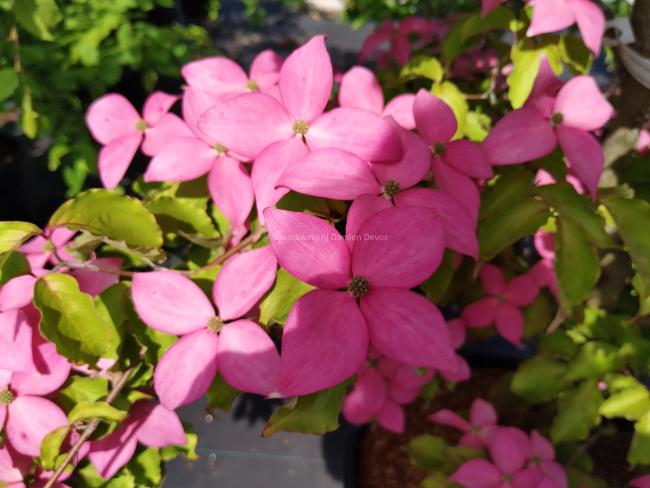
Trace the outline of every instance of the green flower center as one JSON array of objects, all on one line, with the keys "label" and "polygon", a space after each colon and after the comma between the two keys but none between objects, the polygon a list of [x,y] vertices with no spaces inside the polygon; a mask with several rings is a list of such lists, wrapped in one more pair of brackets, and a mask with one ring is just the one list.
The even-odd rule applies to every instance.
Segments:
[{"label": "green flower center", "polygon": [[302,120],[296,120],[293,125],[293,130],[296,135],[298,135],[305,136],[307,133],[309,129],[309,125],[306,121]]},{"label": "green flower center", "polygon": [[349,281],[347,291],[355,298],[359,298],[363,296],[368,293],[369,289],[369,285],[367,279],[358,276],[354,277]]},{"label": "green flower center", "polygon": [[139,119],[136,123],[135,125],[137,130],[143,132],[148,128],[148,126],[146,122],[142,119]]},{"label": "green flower center", "polygon": [[215,333],[219,333],[221,330],[224,324],[220,317],[216,316],[209,319],[207,326],[206,326],[208,330]]},{"label": "green flower center", "polygon": [[400,191],[400,185],[397,181],[391,180],[390,180],[385,183],[384,188],[384,195],[390,198],[392,198],[396,196]]},{"label": "green flower center", "polygon": [[259,87],[257,83],[253,80],[249,80],[246,85],[246,88],[250,91],[255,91],[259,90]]},{"label": "green flower center", "polygon": [[553,113],[551,117],[551,121],[552,125],[556,126],[562,123],[564,119],[564,118],[563,114],[559,113]]},{"label": "green flower center", "polygon": [[223,145],[218,143],[214,146],[214,150],[219,154],[224,154],[227,152],[227,148]]},{"label": "green flower center", "polygon": [[444,155],[446,151],[446,147],[445,143],[439,142],[437,142],[430,147],[431,151],[434,156],[440,156],[440,157],[444,156]]},{"label": "green flower center", "polygon": [[11,391],[7,390],[2,390],[4,391],[0,391],[0,405],[7,405],[11,404],[14,400],[15,396]]}]

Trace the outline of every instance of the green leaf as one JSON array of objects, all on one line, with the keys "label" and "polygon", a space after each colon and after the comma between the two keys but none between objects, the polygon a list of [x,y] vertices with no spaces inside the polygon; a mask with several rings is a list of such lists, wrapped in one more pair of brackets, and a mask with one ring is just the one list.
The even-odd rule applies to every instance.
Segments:
[{"label": "green leaf", "polygon": [[71,410],[76,404],[84,402],[89,403],[93,403],[108,396],[109,386],[108,380],[98,377],[93,378],[80,376],[72,376],[68,381],[65,387],[60,390],[57,395],[57,402],[67,411]]},{"label": "green leaf", "polygon": [[482,16],[479,12],[468,17],[462,24],[460,35],[461,40],[465,41],[479,34],[487,32],[491,30],[506,30],[510,28],[511,23],[514,19],[514,15],[511,9],[500,6],[490,12],[487,16]]},{"label": "green leaf", "polygon": [[30,265],[26,258],[22,253],[16,251],[12,251],[0,255],[0,287],[13,278],[30,273],[31,269]]},{"label": "green leaf", "polygon": [[309,395],[296,398],[284,406],[278,408],[273,414],[264,428],[262,435],[266,437],[280,431],[295,432],[314,434],[323,434],[337,429],[339,425],[338,421],[342,406],[342,402],[348,385],[347,381],[338,386]]},{"label": "green leaf", "polygon": [[541,355],[532,358],[521,365],[513,377],[511,384],[511,390],[515,393],[525,398],[532,403],[539,403],[551,400],[556,398],[558,394],[568,387],[568,382],[566,378],[567,365],[558,361]]},{"label": "green leaf", "polygon": [[488,115],[474,111],[469,111],[466,116],[465,123],[465,132],[467,137],[474,142],[481,142],[486,138],[490,131],[492,126],[491,120]]},{"label": "green leaf", "polygon": [[4,68],[0,70],[0,102],[5,100],[13,94],[17,89],[20,83],[19,76],[13,68]]},{"label": "green leaf", "polygon": [[[599,412],[603,417],[610,418],[623,417],[630,421],[639,420],[650,410],[650,395],[646,387],[635,379],[630,377],[621,377],[629,381],[625,388],[613,392],[603,403],[600,408]],[[609,382],[610,391],[616,386]]]},{"label": "green leaf", "polygon": [[122,195],[114,191],[101,189],[94,189],[83,193],[65,203],[54,213],[49,222],[49,228],[63,226],[76,230],[85,230],[95,235],[105,237],[117,241],[122,241],[131,247],[158,248],[163,245],[162,232],[153,215],[139,200]]},{"label": "green leaf", "polygon": [[167,196],[162,196],[146,203],[146,207],[155,215],[159,225],[165,233],[188,235],[198,234],[207,238],[212,239],[218,238],[219,234],[204,208],[201,208],[183,199]]},{"label": "green leaf", "polygon": [[425,469],[436,470],[442,467],[445,461],[445,450],[447,446],[446,442],[442,438],[432,435],[426,434],[417,436],[410,441],[407,447],[408,453],[412,464],[417,467]]},{"label": "green leaf", "polygon": [[539,186],[537,190],[537,194],[557,211],[564,220],[570,220],[581,228],[593,244],[602,248],[612,247],[614,244],[612,239],[605,231],[605,223],[602,217],[595,212],[586,196],[579,195],[569,183],[564,182],[555,184]]},{"label": "green leaf", "polygon": [[34,296],[34,303],[41,313],[40,329],[43,336],[55,344],[59,353],[74,362],[84,362],[92,365],[108,351],[112,350],[114,346],[111,342],[111,332],[109,327],[102,319],[97,311],[92,297],[80,291],[79,286],[75,279],[71,276],[57,273],[51,273],[41,278],[36,282]]},{"label": "green leaf", "polygon": [[0,223],[0,254],[15,250],[27,240],[33,236],[41,233],[41,230],[36,226],[30,223],[17,221],[5,221]]},{"label": "green leaf", "polygon": [[161,486],[162,480],[162,461],[159,449],[151,448],[143,450],[135,455],[127,465],[128,469],[133,475],[138,486],[154,487]]},{"label": "green leaf", "polygon": [[135,478],[129,470],[123,468],[108,481],[103,479],[91,463],[87,463],[75,472],[80,476],[83,484],[79,484],[85,488],[136,488]]},{"label": "green leaf", "polygon": [[591,71],[592,63],[592,57],[591,52],[585,45],[579,37],[568,35],[561,35],[559,43],[559,53],[562,61],[572,68],[575,71],[581,74],[587,74]]},{"label": "green leaf", "polygon": [[30,92],[24,90],[21,105],[21,127],[25,136],[31,139],[35,139],[38,133],[38,122],[39,114],[34,111],[32,97]]},{"label": "green leaf", "polygon": [[608,343],[597,341],[590,341],[581,346],[580,351],[576,357],[569,364],[567,374],[567,380],[572,381],[582,379],[597,379],[608,373],[617,371],[625,365],[625,359],[618,347]]},{"label": "green leaf", "polygon": [[186,431],[185,433],[188,443],[184,446],[173,445],[165,447],[160,450],[162,461],[169,461],[179,456],[183,456],[189,460],[198,460],[199,458],[196,452],[198,441],[198,437],[195,433]]},{"label": "green leaf", "polygon": [[432,87],[431,92],[450,106],[453,111],[456,118],[458,127],[454,137],[459,137],[464,134],[466,117],[469,110],[469,106],[463,92],[453,83],[449,81],[444,81],[444,82],[436,84]]},{"label": "green leaf", "polygon": [[557,223],[555,272],[557,276],[560,299],[563,306],[568,309],[583,302],[594,288],[600,276],[600,266],[598,252],[589,241],[584,230],[571,220],[567,219],[558,219]]},{"label": "green leaf", "polygon": [[533,86],[541,65],[541,56],[542,52],[536,48],[532,41],[527,39],[514,45],[511,52],[513,64],[513,69],[506,79],[509,87],[508,93],[508,97],[514,110],[522,107],[532,92]]},{"label": "green leaf", "polygon": [[105,401],[95,402],[96,403],[82,402],[78,403],[68,414],[68,419],[71,424],[84,420],[89,420],[98,418],[107,421],[120,422],[126,418],[127,412],[117,409]]},{"label": "green leaf", "polygon": [[227,383],[220,374],[217,374],[206,395],[207,396],[208,406],[211,410],[217,409],[228,412],[231,410],[233,401],[242,393]]},{"label": "green leaf", "polygon": [[130,296],[130,287],[124,282],[119,282],[106,289],[99,295],[95,299],[95,303],[96,309],[99,315],[108,326],[111,347],[107,351],[103,357],[115,359],[119,357],[119,350],[125,331],[127,324],[131,317],[135,315],[133,311]]},{"label": "green leaf", "polygon": [[423,77],[431,80],[437,83],[441,82],[444,76],[444,70],[440,62],[436,58],[429,56],[419,56],[410,60],[400,71],[400,77]]},{"label": "green leaf", "polygon": [[569,393],[560,399],[558,403],[558,413],[553,422],[550,433],[553,443],[585,440],[594,426],[598,424],[599,420],[599,416],[598,412],[603,400],[602,392],[597,388],[597,380],[583,382],[574,390]]},{"label": "green leaf", "polygon": [[540,347],[543,353],[554,354],[569,358],[573,358],[579,351],[579,345],[567,335],[565,331],[558,329],[550,334],[543,336],[540,341]]},{"label": "green leaf", "polygon": [[277,274],[275,283],[269,294],[264,298],[260,304],[260,323],[267,326],[274,324],[284,324],[290,311],[297,300],[302,296],[314,288],[314,287],[297,279],[291,275],[281,267]]},{"label": "green leaf", "polygon": [[71,429],[71,426],[64,426],[56,429],[48,434],[41,443],[40,450],[40,455],[42,467],[47,470],[52,470],[56,469],[56,461],[59,456],[62,444],[69,433]]},{"label": "green leaf", "polygon": [[650,409],[645,414],[635,425],[635,430],[630,448],[628,454],[627,459],[630,464],[635,465],[641,464],[646,465],[650,465]]},{"label": "green leaf", "polygon": [[650,290],[650,231],[650,203],[636,199],[627,199],[618,195],[610,194],[602,197],[601,199],[611,214],[633,262],[646,290]]},{"label": "green leaf", "polygon": [[37,37],[44,40],[54,40],[50,30],[53,27],[62,19],[62,15],[55,1],[53,0],[17,0],[14,5],[14,12],[17,22],[24,28],[32,34]]},{"label": "green leaf", "polygon": [[531,304],[524,309],[524,337],[526,338],[539,337],[553,320],[553,311],[554,305],[545,293],[540,293]]},{"label": "green leaf", "polygon": [[454,263],[455,258],[454,253],[448,251],[444,253],[443,260],[434,274],[422,284],[420,286],[426,297],[432,302],[438,304],[446,295],[449,290],[449,287],[454,277],[455,268]]}]

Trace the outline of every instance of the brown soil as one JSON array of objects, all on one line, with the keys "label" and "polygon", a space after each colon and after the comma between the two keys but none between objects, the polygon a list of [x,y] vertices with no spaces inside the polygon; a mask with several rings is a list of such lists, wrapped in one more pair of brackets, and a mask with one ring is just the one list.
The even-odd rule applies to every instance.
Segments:
[{"label": "brown soil", "polygon": [[[386,431],[376,424],[370,425],[362,438],[359,450],[359,488],[418,488],[428,473],[411,465],[407,451],[408,441],[419,434],[431,434],[443,437],[449,444],[456,444],[460,435],[456,430],[434,424],[426,419],[428,415],[442,408],[446,408],[463,413],[467,413],[473,400],[479,397],[494,403],[500,415],[499,424],[517,426],[528,430],[536,428],[544,433],[543,426],[549,426],[554,413],[547,408],[526,405],[510,393],[508,388],[510,377],[507,370],[497,369],[474,370],[474,375],[469,381],[460,384],[453,390],[440,390],[432,400],[418,400],[407,407],[405,434],[396,434]],[[623,488],[633,476],[626,464],[625,459],[631,435],[624,431],[595,442],[589,449],[594,463],[596,475],[608,480],[608,488]]]}]

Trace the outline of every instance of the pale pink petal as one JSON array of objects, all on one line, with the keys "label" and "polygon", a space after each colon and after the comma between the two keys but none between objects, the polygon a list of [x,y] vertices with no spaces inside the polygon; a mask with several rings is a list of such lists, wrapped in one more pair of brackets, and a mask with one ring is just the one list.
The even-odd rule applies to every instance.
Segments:
[{"label": "pale pink petal", "polygon": [[151,327],[160,331],[178,335],[185,334],[206,327],[209,321],[215,314],[213,306],[200,288],[188,278],[178,273],[171,271],[139,273],[134,275],[132,286],[132,297],[137,313],[144,322]]},{"label": "pale pink petal", "polygon": [[182,116],[184,121],[191,132],[193,137],[197,137],[205,142],[208,146],[214,146],[220,141],[204,134],[199,130],[198,125],[200,118],[204,114],[211,108],[222,103],[223,98],[207,92],[189,86],[184,89],[182,101]]},{"label": "pale pink petal", "polygon": [[168,144],[178,138],[192,138],[196,137],[186,123],[179,117],[172,113],[166,113],[154,127],[149,128],[145,131],[144,140],[141,149],[144,154],[148,156],[155,156]]},{"label": "pale pink petal", "polygon": [[533,13],[530,26],[526,34],[530,37],[542,34],[555,32],[563,30],[572,25],[576,20],[575,15],[567,0],[530,0],[529,4],[533,6]]},{"label": "pale pink petal", "polygon": [[650,486],[650,475],[647,475],[636,478],[630,482],[630,486],[632,486],[636,488],[649,488]]},{"label": "pale pink petal", "polygon": [[34,362],[32,351],[32,328],[25,313],[20,310],[11,310],[0,314],[0,368],[15,372],[33,372],[36,368]]},{"label": "pale pink petal", "polygon": [[303,213],[272,209],[266,209],[265,214],[271,244],[281,266],[297,278],[320,288],[337,289],[347,287],[350,277],[350,254],[344,240],[333,227],[317,217]]},{"label": "pale pink petal", "polygon": [[459,349],[464,343],[466,338],[466,329],[464,321],[460,318],[455,318],[457,319],[448,320],[447,323],[452,344],[455,350]]},{"label": "pale pink petal", "polygon": [[5,405],[0,405],[0,429],[4,429],[5,423],[6,423],[7,411],[7,406]]},{"label": "pale pink petal", "polygon": [[36,281],[35,277],[31,275],[24,275],[13,278],[0,287],[0,310],[3,311],[21,308],[32,302],[34,286]]},{"label": "pale pink petal", "polygon": [[590,0],[566,0],[573,11],[584,43],[594,54],[598,55],[601,51],[603,36],[605,31],[606,23],[605,15],[599,6]]},{"label": "pale pink petal", "polygon": [[456,366],[455,356],[451,345],[448,331],[442,315],[435,305],[422,296],[411,291],[395,288],[376,288],[361,298],[361,309],[367,321],[372,344],[382,354],[394,360],[420,367],[430,367],[442,370],[454,370]]},{"label": "pale pink petal", "polygon": [[110,93],[95,100],[90,106],[86,114],[86,123],[93,137],[98,142],[102,144],[107,144],[113,141],[131,135],[139,134],[136,124],[140,120],[140,116],[133,106],[124,96],[114,93]]},{"label": "pale pink petal", "polygon": [[455,382],[459,382],[466,381],[471,378],[471,369],[469,365],[465,359],[461,356],[457,354],[455,358],[456,364],[456,370],[452,372],[448,372],[442,371],[440,373],[443,378],[448,381]]},{"label": "pale pink petal", "polygon": [[231,224],[234,235],[245,235],[245,224],[254,204],[254,195],[251,177],[242,163],[232,158],[221,155],[215,163],[208,177],[208,187],[212,199]]},{"label": "pale pink petal", "polygon": [[543,437],[537,430],[533,430],[530,435],[530,455],[541,460],[547,460],[552,461],[555,457],[555,452],[553,446],[547,438]]},{"label": "pale pink petal", "polygon": [[[540,488],[567,488],[568,484],[567,475],[563,466],[555,462],[549,461],[542,461],[539,465],[539,471],[548,481],[548,485],[540,485]],[[644,488],[642,485],[637,487],[640,488]],[[650,486],[650,479],[647,487]],[[629,486],[637,486],[637,485],[632,484]]]},{"label": "pale pink petal", "polygon": [[390,208],[382,211],[369,218],[361,227],[359,233],[362,237],[354,246],[352,261],[352,275],[367,278],[371,287],[389,287],[412,288],[426,280],[437,268],[441,261],[444,248],[444,236],[441,224],[433,212],[424,208]]},{"label": "pale pink petal", "polygon": [[340,107],[358,108],[363,109],[379,114],[381,113],[384,107],[384,98],[382,89],[374,73],[367,68],[360,66],[355,66],[342,76],[338,98]]},{"label": "pale pink petal", "polygon": [[362,62],[369,58],[372,53],[382,44],[387,41],[390,40],[392,27],[391,21],[387,21],[374,32],[366,38],[361,48],[359,59]]},{"label": "pale pink petal", "polygon": [[362,424],[371,420],[379,411],[385,402],[387,393],[387,386],[385,381],[381,374],[375,369],[371,367],[365,367],[359,374],[353,390],[344,399],[342,412],[348,421],[357,424]]},{"label": "pale pink petal", "polygon": [[380,211],[392,207],[392,204],[388,198],[372,194],[363,195],[354,200],[349,209],[346,221],[346,242],[351,250],[352,250],[356,241],[364,238],[359,235],[359,231],[362,225],[371,217]]},{"label": "pale pink petal", "polygon": [[466,488],[496,488],[499,484],[501,480],[501,475],[496,467],[489,462],[483,459],[472,459],[464,464],[449,477],[449,480],[458,483]]},{"label": "pale pink petal", "polygon": [[393,383],[405,388],[421,387],[430,381],[434,375],[434,371],[430,369],[423,371],[419,368],[415,368],[409,365],[400,365],[399,369],[396,372],[392,380]]},{"label": "pale pink petal", "polygon": [[319,34],[291,53],[282,65],[279,84],[282,100],[287,111],[294,120],[300,120],[310,122],[321,114],[325,108],[332,90],[333,78],[333,71],[331,61],[325,45],[325,36]]},{"label": "pale pink petal", "polygon": [[549,121],[534,108],[524,107],[508,114],[499,120],[482,144],[489,161],[492,165],[506,165],[523,163],[537,159],[547,155],[553,151],[556,146],[556,137]]},{"label": "pale pink petal", "polygon": [[457,130],[457,122],[453,111],[444,101],[423,89],[421,89],[416,96],[413,107],[414,118],[417,126],[418,132],[429,145],[449,142]]},{"label": "pale pink petal", "polygon": [[380,425],[387,430],[396,433],[403,433],[405,426],[405,414],[403,408],[395,402],[389,400],[382,407],[377,414],[377,420]]},{"label": "pale pink petal", "polygon": [[580,181],[584,184],[591,196],[595,198],[604,165],[604,156],[603,151],[597,139],[589,133],[582,130],[562,125],[557,128],[557,137],[561,147],[571,167]]},{"label": "pale pink petal", "polygon": [[399,137],[395,130],[380,116],[366,110],[350,108],[337,108],[324,114],[315,121],[305,136],[310,149],[338,148],[355,154],[364,160],[373,161],[390,161],[399,159],[403,153]]},{"label": "pale pink petal", "polygon": [[495,319],[496,328],[499,334],[514,345],[519,347],[523,335],[524,323],[524,317],[521,311],[516,307],[509,303],[506,302],[498,304]]},{"label": "pale pink petal", "polygon": [[137,447],[136,426],[134,423],[123,423],[113,432],[107,436],[97,441],[93,441],[88,455],[91,462],[101,476],[105,479],[110,479],[124,466],[128,463],[133,456]]},{"label": "pale pink petal", "polygon": [[293,128],[292,123],[283,106],[275,98],[263,93],[256,92],[240,95],[225,101],[208,110],[200,119],[198,125],[200,132],[212,140],[218,141],[231,151],[246,157],[253,159],[268,145],[277,141],[287,139],[293,136]]},{"label": "pale pink petal", "polygon": [[365,359],[368,348],[368,334],[365,321],[353,297],[346,292],[316,290],[305,295],[298,300],[289,314],[283,333],[279,395],[287,397],[307,394],[334,386],[343,381],[359,370]]},{"label": "pale pink petal", "polygon": [[539,71],[535,80],[532,91],[525,106],[531,106],[538,110],[544,117],[549,118],[552,116],[556,98],[558,92],[562,87],[564,83],[559,79],[553,70],[546,56],[547,55],[543,55],[540,65]]},{"label": "pale pink petal", "polygon": [[47,434],[60,427],[68,425],[67,417],[57,405],[47,399],[33,396],[18,396],[8,407],[8,413],[5,427],[7,437],[12,447],[21,454],[36,457],[40,456],[40,445]]},{"label": "pale pink petal", "polygon": [[484,18],[486,16],[493,10],[502,3],[503,3],[504,0],[482,0],[481,10],[481,14]]},{"label": "pale pink petal", "polygon": [[479,251],[475,220],[463,206],[453,197],[442,191],[425,188],[412,188],[397,195],[395,199],[397,207],[424,207],[432,209],[440,220],[443,227],[445,246],[453,250],[477,259]]},{"label": "pale pink petal", "polygon": [[209,330],[204,329],[196,331],[181,338],[167,350],[157,365],[154,372],[154,387],[162,405],[171,410],[190,403],[202,397],[208,389],[213,380],[217,370],[218,345],[219,339],[216,333]]},{"label": "pale pink petal", "polygon": [[504,474],[513,474],[523,468],[525,462],[529,451],[529,443],[527,435],[522,431],[516,428],[510,427],[498,427],[492,434],[489,444],[490,455],[497,468]]},{"label": "pale pink petal", "polygon": [[503,292],[503,296],[513,304],[519,306],[529,306],[539,293],[539,288],[531,277],[527,275],[521,275],[513,278],[506,286]]},{"label": "pale pink petal", "polygon": [[429,149],[421,138],[415,134],[401,127],[390,117],[386,117],[387,121],[392,125],[399,136],[404,152],[402,157],[398,162],[389,164],[381,163],[371,163],[372,170],[379,181],[383,186],[390,181],[397,182],[402,191],[420,182],[429,172],[431,165],[431,154]]},{"label": "pale pink petal", "polygon": [[404,387],[398,383],[392,382],[389,387],[389,398],[395,402],[401,405],[405,405],[410,403],[414,401],[418,396],[423,386],[418,386]]},{"label": "pale pink petal", "polygon": [[150,126],[155,126],[169,111],[174,104],[179,98],[178,96],[169,94],[161,91],[153,91],[145,101],[143,108],[143,117],[146,123]]},{"label": "pale pink petal", "polygon": [[268,395],[275,391],[279,380],[281,365],[280,356],[274,343],[265,331],[257,324],[248,320],[241,320],[224,325],[219,338],[218,356],[219,370],[226,382],[240,391],[264,395]]},{"label": "pale pink petal", "polygon": [[218,309],[218,313],[222,320],[230,320],[241,317],[252,308],[271,287],[275,281],[277,262],[274,252],[270,246],[256,249],[235,255],[226,262],[218,275],[214,284],[213,297]]},{"label": "pale pink petal", "polygon": [[447,409],[443,409],[435,412],[426,418],[430,421],[442,425],[449,426],[459,430],[463,432],[469,432],[472,427],[469,422],[468,422],[453,411]]},{"label": "pale pink petal", "polygon": [[124,176],[139,147],[143,137],[142,133],[138,132],[118,139],[115,139],[103,147],[99,152],[97,164],[99,174],[102,184],[105,188],[112,189],[118,185]]},{"label": "pale pink petal", "polygon": [[497,414],[492,404],[480,398],[476,398],[472,403],[470,413],[470,420],[473,425],[479,427],[491,425],[495,425],[497,422]]},{"label": "pale pink petal", "polygon": [[480,277],[484,290],[491,295],[499,295],[503,293],[505,288],[505,278],[500,268],[491,264],[484,264],[481,268],[480,273]]},{"label": "pale pink petal", "polygon": [[148,182],[165,181],[179,182],[192,180],[202,176],[209,172],[217,160],[218,154],[215,149],[210,147],[196,137],[174,138],[160,150],[150,162],[148,167],[144,174],[144,181]]},{"label": "pale pink petal", "polygon": [[413,105],[415,101],[415,95],[411,94],[402,94],[397,96],[388,102],[385,107],[382,114],[384,116],[392,116],[400,126],[408,130],[415,129],[416,125],[413,113]]},{"label": "pale pink petal", "polygon": [[493,175],[492,169],[483,150],[481,145],[471,141],[465,140],[457,140],[449,143],[446,147],[444,156],[444,160],[447,164],[468,176],[478,179],[490,179]]},{"label": "pale pink petal", "polygon": [[641,129],[639,135],[636,148],[640,154],[645,154],[650,148],[650,131],[646,129]]},{"label": "pale pink petal", "polygon": [[455,198],[463,207],[471,218],[473,222],[477,222],[480,204],[480,198],[479,191],[472,179],[443,162],[440,158],[436,157],[433,162],[433,172],[435,181],[439,188],[449,195]]},{"label": "pale pink petal", "polygon": [[480,436],[472,432],[469,432],[462,435],[457,444],[462,447],[467,447],[482,450],[484,450],[486,446]]},{"label": "pale pink petal", "polygon": [[15,373],[12,377],[11,385],[13,390],[19,395],[33,395],[42,396],[55,392],[67,379],[71,370],[71,366],[67,359],[57,353],[56,346],[52,343],[43,340],[33,349],[33,359],[37,370],[25,373],[21,372]]},{"label": "pale pink petal", "polygon": [[486,327],[494,322],[496,318],[497,308],[499,304],[498,299],[490,296],[478,300],[468,305],[462,312],[462,317],[468,327],[472,327],[477,328]]},{"label": "pale pink petal", "polygon": [[410,54],[410,42],[407,37],[402,35],[398,35],[393,37],[391,41],[391,52],[398,63],[401,66],[405,65],[409,60]]},{"label": "pale pink petal", "polygon": [[136,403],[132,408],[130,412],[130,418],[138,422],[136,433],[137,440],[146,446],[156,448],[160,448],[172,445],[186,445],[187,439],[181,421],[175,412],[166,408],[163,406],[154,402],[145,401]]},{"label": "pale pink petal", "polygon": [[338,149],[320,149],[307,154],[304,158],[289,166],[278,180],[277,186],[283,186],[303,194],[341,200],[352,200],[361,195],[369,193],[376,194],[380,192],[380,187],[367,162],[348,152]]},{"label": "pale pink petal", "polygon": [[[99,295],[106,289],[119,282],[119,276],[115,273],[94,271],[88,268],[71,269],[71,273],[79,283],[79,287],[82,292],[95,296]],[[122,258],[100,258],[92,260],[92,264],[105,269],[119,270],[122,263]]]},{"label": "pale pink petal", "polygon": [[289,190],[283,187],[276,188],[276,184],[279,178],[289,166],[307,155],[308,149],[301,138],[292,138],[282,141],[275,142],[262,151],[256,159],[252,169],[252,181],[256,202],[258,216],[261,225],[265,225],[264,210],[275,205]]},{"label": "pale pink petal", "polygon": [[[22,483],[23,475],[20,468],[14,460],[13,458],[21,456],[14,452],[10,451],[7,447],[0,448],[0,482],[8,483],[10,487],[14,487],[13,483]],[[31,459],[28,458],[27,469],[31,468]],[[6,412],[6,406],[3,406],[2,410]],[[0,422],[0,425],[4,425],[4,422]]]},{"label": "pale pink petal", "polygon": [[538,470],[531,468],[525,468],[515,473],[512,477],[512,481],[506,486],[514,488],[528,488],[534,486],[538,488],[544,488],[543,485],[540,485],[544,477]]},{"label": "pale pink petal", "polygon": [[255,82],[260,89],[265,91],[278,84],[280,77],[280,71],[283,64],[283,59],[276,53],[272,50],[268,49],[259,53],[253,60],[250,69],[250,79]]},{"label": "pale pink petal", "polygon": [[[568,81],[559,92],[554,107],[554,112],[562,115],[563,125],[588,131],[597,130],[604,126],[614,114],[614,109],[601,93],[594,79],[590,76],[577,76]],[[594,5],[596,9],[600,10]]]},{"label": "pale pink petal", "polygon": [[246,91],[246,85],[248,81],[248,77],[242,68],[237,63],[227,58],[218,56],[216,57],[210,57],[191,62],[183,66],[181,73],[188,85],[199,90],[219,95],[230,93],[242,93]]}]

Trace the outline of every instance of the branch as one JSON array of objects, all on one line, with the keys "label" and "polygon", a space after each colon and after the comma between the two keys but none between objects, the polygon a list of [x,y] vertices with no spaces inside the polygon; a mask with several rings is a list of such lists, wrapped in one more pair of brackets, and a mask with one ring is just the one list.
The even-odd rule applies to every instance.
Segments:
[{"label": "branch", "polygon": [[[101,420],[96,418],[86,425],[84,430],[77,441],[68,453],[62,463],[54,473],[52,477],[48,480],[44,486],[44,488],[52,488],[61,476],[65,470],[73,461],[75,457],[83,445],[97,428]],[[130,368],[119,376],[106,400],[109,404],[114,401],[126,384],[134,368]]]},{"label": "branch", "polygon": [[226,251],[205,265],[195,270],[190,271],[186,274],[192,275],[196,274],[224,263],[229,258],[242,250],[248,246],[259,241],[266,231],[266,227],[260,227],[255,233],[251,234],[237,245]]}]

